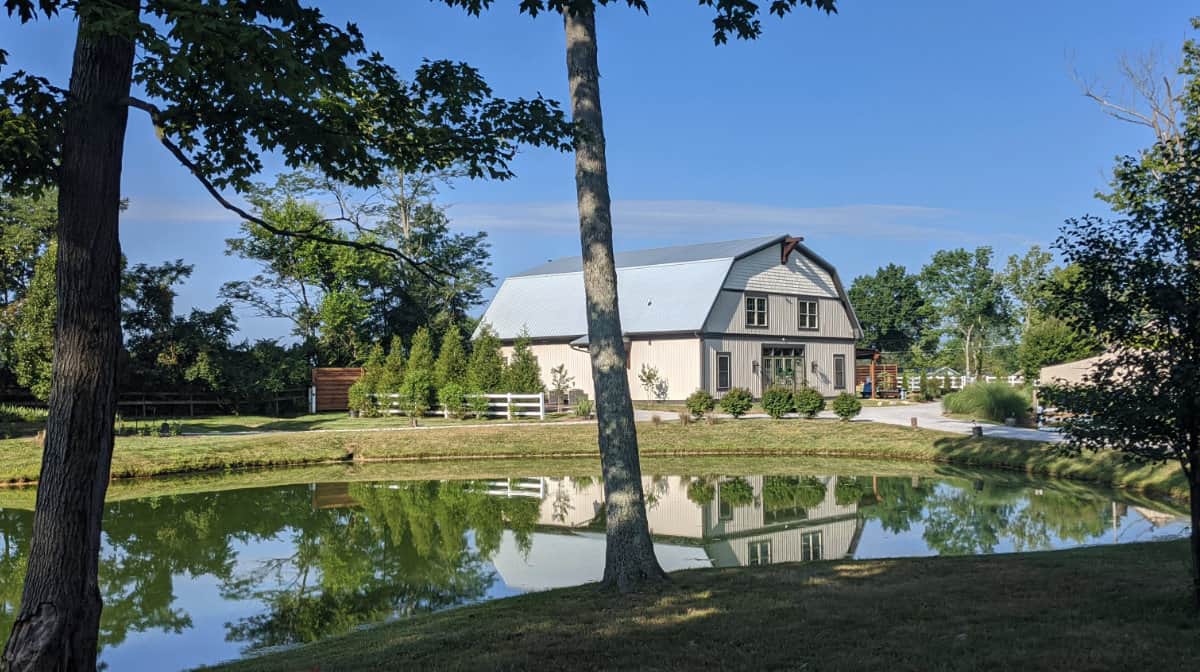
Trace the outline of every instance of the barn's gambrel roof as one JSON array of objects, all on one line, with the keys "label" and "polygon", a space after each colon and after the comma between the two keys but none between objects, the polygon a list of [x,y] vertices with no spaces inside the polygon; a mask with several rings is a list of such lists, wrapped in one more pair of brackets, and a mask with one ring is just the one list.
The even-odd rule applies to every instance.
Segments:
[{"label": "barn's gambrel roof", "polygon": [[[773,245],[780,245],[788,236],[777,236],[620,252],[615,255],[622,327],[626,335],[701,332],[731,268],[736,261]],[[502,340],[514,339],[525,327],[534,339],[576,338],[587,333],[581,256],[556,259],[509,277],[502,284],[484,314],[481,322],[491,325]],[[838,297],[846,308],[856,333],[860,332],[859,325],[834,267],[803,245],[796,245],[796,252],[804,255],[828,273],[834,282]]]}]

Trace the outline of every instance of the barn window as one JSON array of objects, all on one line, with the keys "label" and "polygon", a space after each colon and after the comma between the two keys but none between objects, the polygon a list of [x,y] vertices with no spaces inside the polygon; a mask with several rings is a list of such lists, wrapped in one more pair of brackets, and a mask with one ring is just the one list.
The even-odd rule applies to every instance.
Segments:
[{"label": "barn window", "polygon": [[845,355],[838,354],[834,356],[834,389],[845,389],[846,385],[846,359]]},{"label": "barn window", "polygon": [[814,330],[818,328],[818,303],[814,300],[797,300],[798,316],[798,329]]},{"label": "barn window", "polygon": [[768,326],[767,297],[763,296],[746,295],[745,299],[746,313],[746,326],[764,328]]},{"label": "barn window", "polygon": [[718,352],[717,355],[716,377],[717,381],[717,391],[726,391],[730,389],[731,385],[731,373],[730,369],[731,357],[729,352]]}]

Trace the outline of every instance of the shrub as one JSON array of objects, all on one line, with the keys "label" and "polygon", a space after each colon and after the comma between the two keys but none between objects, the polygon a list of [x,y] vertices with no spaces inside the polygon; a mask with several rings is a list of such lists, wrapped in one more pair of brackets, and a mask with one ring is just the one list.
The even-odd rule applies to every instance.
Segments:
[{"label": "shrub", "polygon": [[593,411],[593,405],[592,401],[586,398],[584,398],[579,400],[575,407],[575,415],[579,417],[587,418],[591,416]]},{"label": "shrub", "polygon": [[536,357],[531,350],[531,340],[528,330],[523,327],[514,343],[512,355],[502,371],[502,382],[506,392],[525,394],[536,394],[545,390],[542,380],[540,366]]},{"label": "shrub", "polygon": [[824,397],[816,390],[807,386],[803,386],[795,392],[793,402],[795,410],[807,418],[812,418],[825,409],[826,403]]},{"label": "shrub", "polygon": [[463,414],[466,405],[464,388],[460,384],[453,382],[447,382],[438,391],[439,402],[446,412],[448,416],[458,418]]},{"label": "shrub", "polygon": [[819,479],[814,477],[766,476],[763,482],[763,505],[768,510],[792,509],[797,508],[807,509],[819,505],[825,498],[827,489],[825,483]]},{"label": "shrub", "polygon": [[862,403],[855,395],[848,393],[842,393],[832,402],[832,408],[835,414],[844,421],[848,421],[859,414],[862,408]]},{"label": "shrub", "polygon": [[485,395],[484,391],[477,389],[469,394],[467,398],[467,404],[473,416],[480,419],[486,418],[490,409],[490,401]]},{"label": "shrub", "polygon": [[946,395],[942,401],[944,410],[950,413],[969,415],[1002,423],[1008,417],[1016,418],[1020,422],[1026,419],[1031,401],[1025,392],[1001,382],[978,382],[967,386],[960,391]]},{"label": "shrub", "polygon": [[778,386],[769,388],[763,393],[762,402],[763,409],[771,417],[777,419],[794,410],[794,400],[792,390],[785,387]]},{"label": "shrub", "polygon": [[856,503],[863,499],[871,490],[871,486],[867,478],[851,477],[846,477],[838,476],[836,482],[835,491],[836,503],[840,506],[844,506]]},{"label": "shrub", "polygon": [[19,422],[32,424],[45,422],[48,416],[48,409],[44,408],[37,408],[12,405],[0,405],[0,422],[13,423]]},{"label": "shrub", "polygon": [[691,481],[687,488],[687,496],[690,501],[700,506],[705,506],[711,503],[715,498],[716,491],[714,486],[710,479],[704,478],[696,478]]},{"label": "shrub", "polygon": [[723,482],[719,484],[719,493],[723,502],[731,506],[740,506],[752,504],[754,501],[753,489],[749,482],[739,476]]},{"label": "shrub", "polygon": [[738,418],[746,414],[753,406],[753,397],[749,390],[742,388],[733,388],[726,392],[719,402],[720,407],[722,411],[736,418]]},{"label": "shrub", "polygon": [[685,405],[689,412],[697,418],[701,418],[715,408],[715,401],[711,394],[703,390],[697,390],[690,395],[686,400]]}]

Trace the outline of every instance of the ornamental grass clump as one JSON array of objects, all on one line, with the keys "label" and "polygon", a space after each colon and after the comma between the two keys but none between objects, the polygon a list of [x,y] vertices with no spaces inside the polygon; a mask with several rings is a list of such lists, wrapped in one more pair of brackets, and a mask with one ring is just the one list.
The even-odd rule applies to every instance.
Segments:
[{"label": "ornamental grass clump", "polygon": [[1028,415],[1031,400],[1023,391],[1004,383],[996,382],[978,382],[965,387],[960,391],[946,395],[942,401],[944,411],[949,413],[974,416],[978,418],[1001,422],[1009,418],[1013,418],[1020,422],[1024,421]]}]

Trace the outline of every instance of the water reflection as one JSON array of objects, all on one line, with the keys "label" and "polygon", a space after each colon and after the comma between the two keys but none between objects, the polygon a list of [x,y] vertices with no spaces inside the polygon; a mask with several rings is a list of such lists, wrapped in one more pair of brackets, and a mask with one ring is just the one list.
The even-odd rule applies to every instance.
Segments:
[{"label": "water reflection", "polygon": [[[100,577],[105,600],[101,634],[102,660],[113,669],[176,669],[222,660],[260,649],[313,641],[372,623],[516,593],[597,580],[602,575],[604,551],[603,485],[594,477],[541,477],[465,482],[330,483],[158,497],[109,504],[106,514]],[[1122,502],[1078,486],[1060,487],[1012,478],[943,478],[792,475],[718,476],[668,475],[645,478],[650,524],[660,562],[668,569],[713,565],[725,567],[838,558],[938,554],[972,554],[1130,541],[1182,533],[1187,523],[1167,508],[1148,502]],[[0,632],[9,632],[19,598],[33,516],[30,511],[0,508]]]}]

